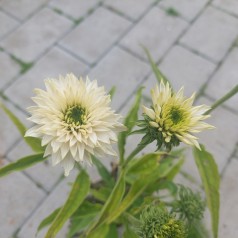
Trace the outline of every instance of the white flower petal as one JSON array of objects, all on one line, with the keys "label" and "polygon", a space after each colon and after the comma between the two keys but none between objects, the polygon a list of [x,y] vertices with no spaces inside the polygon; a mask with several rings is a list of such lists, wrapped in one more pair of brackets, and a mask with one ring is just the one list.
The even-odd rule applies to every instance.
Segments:
[{"label": "white flower petal", "polygon": [[[162,133],[163,138],[161,139],[160,143],[164,143],[168,148],[171,148],[171,144],[167,144],[173,139],[173,135],[177,137],[178,140],[187,144],[197,146],[195,147],[200,148],[197,137],[194,136],[190,133],[197,133],[203,130],[208,129],[213,129],[214,127],[202,121],[210,117],[210,115],[203,115],[211,108],[205,105],[195,106],[192,105],[194,101],[195,97],[195,93],[189,98],[184,98],[184,88],[182,87],[177,93],[175,92],[172,93],[171,89],[168,83],[165,84],[161,81],[160,85],[151,90],[151,93],[154,111],[153,120],[149,122],[151,127],[159,128],[157,133]],[[147,115],[151,113],[148,108],[142,108]]]},{"label": "white flower petal", "polygon": [[126,130],[125,126],[120,123],[121,116],[115,113],[109,106],[110,101],[110,96],[106,94],[104,87],[98,87],[96,80],[92,81],[87,78],[85,82],[81,77],[79,81],[73,74],[68,74],[64,77],[60,76],[59,79],[49,79],[45,80],[46,90],[35,89],[36,96],[33,99],[36,105],[28,109],[32,115],[29,120],[37,124],[26,132],[26,136],[38,137],[42,139],[42,145],[46,147],[45,156],[52,155],[52,161],[54,165],[60,163],[65,169],[65,173],[67,176],[73,167],[75,161],[86,161],[91,164],[91,154],[95,154],[103,156],[105,154],[116,155],[115,151],[112,149],[111,144],[117,141],[116,133],[122,131]]},{"label": "white flower petal", "polygon": [[63,160],[60,162],[60,163],[64,169],[64,175],[67,176],[68,176],[70,172],[73,168],[74,166],[75,160],[73,159],[69,156],[67,157]]},{"label": "white flower petal", "polygon": [[144,106],[142,106],[143,112],[147,115],[153,120],[155,120],[155,114],[154,110],[151,109]]}]

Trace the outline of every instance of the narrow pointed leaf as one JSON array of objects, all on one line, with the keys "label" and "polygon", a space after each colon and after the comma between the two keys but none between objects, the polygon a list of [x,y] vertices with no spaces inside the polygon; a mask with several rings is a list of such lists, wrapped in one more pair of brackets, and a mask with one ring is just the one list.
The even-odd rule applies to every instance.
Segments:
[{"label": "narrow pointed leaf", "polygon": [[116,87],[114,86],[110,89],[109,94],[111,98],[112,101],[114,95],[116,91]]},{"label": "narrow pointed leaf", "polygon": [[214,238],[218,238],[219,213],[220,199],[219,190],[220,182],[220,178],[217,166],[212,155],[208,152],[206,151],[204,146],[202,144],[201,146],[201,150],[194,148],[193,152],[196,164],[199,171],[200,175],[205,191],[207,204],[210,211],[211,217],[213,234]]},{"label": "narrow pointed leaf", "polygon": [[[124,199],[121,203],[109,216],[106,220],[106,223],[109,224],[119,217],[122,213],[128,209],[131,205],[142,193],[150,183],[155,181],[155,177],[154,174],[147,177],[148,178],[140,179],[136,180],[132,185],[128,193]],[[153,179],[152,177],[153,175]]]},{"label": "narrow pointed leaf", "polygon": [[90,225],[86,233],[87,236],[92,233],[96,229],[103,225],[105,220],[116,208],[120,203],[125,192],[125,185],[124,172],[122,172],[116,184],[107,200],[102,209],[97,220]]},{"label": "narrow pointed leaf", "polygon": [[8,174],[16,171],[20,171],[32,166],[36,164],[37,163],[42,162],[48,158],[44,157],[43,158],[43,153],[39,153],[39,154],[30,155],[22,158],[15,162],[11,163],[4,167],[0,168],[0,177],[4,176]]},{"label": "narrow pointed leaf", "polygon": [[115,224],[111,224],[108,232],[106,237],[104,238],[118,238],[118,233],[117,228]]},{"label": "narrow pointed leaf", "polygon": [[74,183],[71,191],[67,200],[64,205],[55,218],[45,237],[46,238],[54,238],[59,231],[63,226],[65,223],[73,214],[78,208],[82,202],[83,202],[87,195],[90,187],[90,181],[89,177],[86,172],[82,170],[76,179]]},{"label": "narrow pointed leaf", "polygon": [[7,115],[15,125],[22,136],[24,136],[26,129],[22,122],[20,122],[20,121],[6,106],[2,103],[0,103],[0,107],[2,107],[2,108]]},{"label": "narrow pointed leaf", "polygon": [[8,116],[17,128],[19,132],[24,139],[27,144],[31,147],[33,151],[38,152],[42,152],[44,150],[42,146],[41,147],[41,143],[40,139],[31,137],[23,137],[25,136],[26,128],[22,122],[16,117],[16,115],[9,110],[4,104],[0,103],[0,106]]},{"label": "narrow pointed leaf", "polygon": [[156,64],[152,58],[150,53],[147,48],[143,47],[144,50],[148,58],[153,71],[155,75],[158,82],[159,84],[161,81],[165,83],[169,83],[169,84],[172,90],[172,86],[168,79],[162,74]]},{"label": "narrow pointed leaf", "polygon": [[121,201],[123,196],[125,192],[125,185],[124,174],[121,174],[121,176],[118,181],[118,182],[114,188],[103,209],[99,219],[99,223],[101,222],[114,211]]},{"label": "narrow pointed leaf", "polygon": [[73,223],[71,223],[67,236],[67,238],[71,238],[74,237],[75,234],[83,231],[94,218],[94,214],[93,216],[89,216],[84,218],[85,219],[75,219]]},{"label": "narrow pointed leaf", "polygon": [[76,233],[81,232],[87,227],[90,222],[94,220],[97,215],[100,211],[102,207],[102,205],[97,203],[92,203],[88,201],[85,200],[80,206],[75,213],[71,216],[71,220],[69,230],[67,236],[67,238],[69,238],[73,237]]},{"label": "narrow pointed leaf", "polygon": [[102,207],[102,205],[97,203],[92,203],[86,200],[80,205],[80,206],[75,213],[71,216],[70,221],[70,226],[68,231],[67,238],[70,238],[74,236],[75,234],[83,231],[97,215],[100,211]]},{"label": "narrow pointed leaf", "polygon": [[107,237],[107,235],[109,231],[109,225],[103,224],[105,225],[103,225],[99,227],[95,230],[88,236],[86,237],[89,238],[103,238]]},{"label": "narrow pointed leaf", "polygon": [[127,170],[126,177],[127,181],[131,181],[131,182],[138,178],[145,177],[149,174],[150,174],[153,169],[157,167],[160,159],[160,154],[158,153],[150,153],[152,154],[147,154],[138,159],[132,160],[130,162],[127,166]]},{"label": "narrow pointed leaf", "polygon": [[94,165],[96,166],[99,173],[101,177],[108,186],[111,187],[113,186],[115,182],[112,177],[109,171],[108,170],[101,161],[96,158],[97,157],[92,156],[92,160]]},{"label": "narrow pointed leaf", "polygon": [[131,134],[128,135],[139,134],[145,134],[147,132],[147,128],[143,128],[141,129],[135,130],[129,133]]},{"label": "narrow pointed leaf", "polygon": [[37,229],[37,233],[42,229],[51,224],[55,218],[58,214],[61,208],[58,208],[55,210],[43,220],[42,221],[38,227]]},{"label": "narrow pointed leaf", "polygon": [[[158,177],[158,173],[159,163],[151,172],[142,178],[137,179],[131,186],[130,189],[125,197],[120,204],[120,205],[115,208],[110,214],[106,220],[106,223],[109,224],[115,220],[117,218],[125,211],[129,208],[134,201],[144,192],[147,187],[148,186],[156,181]],[[159,156],[155,154],[154,156],[158,157],[156,156]]]},{"label": "narrow pointed leaf", "polygon": [[139,88],[137,92],[135,101],[132,107],[128,113],[124,121],[124,125],[127,127],[127,131],[124,131],[119,134],[118,139],[118,147],[119,151],[120,161],[123,161],[124,159],[125,149],[126,139],[129,134],[132,130],[135,124],[138,119],[138,113],[140,106],[142,91],[143,87]]}]

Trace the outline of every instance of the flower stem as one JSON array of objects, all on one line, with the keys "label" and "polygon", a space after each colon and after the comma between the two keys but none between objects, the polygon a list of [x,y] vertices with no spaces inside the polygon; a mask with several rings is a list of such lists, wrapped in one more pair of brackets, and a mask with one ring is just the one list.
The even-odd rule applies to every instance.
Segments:
[{"label": "flower stem", "polygon": [[126,166],[130,161],[130,160],[134,158],[135,156],[136,155],[145,148],[147,144],[139,144],[131,153],[125,161],[124,165],[123,163],[123,168],[127,167]]},{"label": "flower stem", "polygon": [[216,101],[211,107],[211,109],[206,112],[205,115],[209,114],[215,109],[229,99],[237,93],[238,93],[238,86],[237,84],[234,88],[221,98]]}]

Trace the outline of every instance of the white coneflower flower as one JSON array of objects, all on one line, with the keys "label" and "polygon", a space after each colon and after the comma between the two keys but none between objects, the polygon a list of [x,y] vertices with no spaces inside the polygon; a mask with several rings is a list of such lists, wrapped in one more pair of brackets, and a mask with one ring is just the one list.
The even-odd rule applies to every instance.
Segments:
[{"label": "white coneflower flower", "polygon": [[150,127],[155,128],[149,132],[150,136],[155,137],[151,139],[157,140],[159,147],[163,144],[168,148],[170,148],[173,146],[177,146],[181,141],[185,143],[190,145],[194,145],[198,148],[200,148],[197,140],[198,138],[191,134],[196,133],[206,129],[210,129],[214,128],[214,127],[202,121],[210,116],[203,114],[211,108],[205,105],[196,106],[192,106],[195,98],[195,93],[189,98],[185,98],[183,94],[184,89],[182,87],[177,93],[173,93],[168,83],[165,85],[162,81],[159,86],[157,85],[151,90],[152,100],[153,105],[151,109],[143,106],[143,111],[146,116],[145,118],[148,123]]},{"label": "white coneflower flower", "polygon": [[118,120],[122,117],[114,113],[109,106],[110,102],[110,96],[105,93],[104,87],[98,87],[96,80],[91,82],[87,77],[86,83],[81,77],[79,81],[73,74],[68,74],[65,78],[60,76],[59,79],[49,79],[45,80],[46,91],[39,89],[35,89],[36,96],[32,98],[37,105],[33,106],[28,109],[32,116],[28,119],[36,124],[26,132],[26,136],[42,138],[42,146],[46,146],[45,156],[52,155],[52,165],[61,164],[64,168],[66,177],[74,166],[75,162],[86,161],[91,162],[91,155],[100,156],[104,154],[117,155],[110,145],[118,140],[115,133],[126,129]]}]

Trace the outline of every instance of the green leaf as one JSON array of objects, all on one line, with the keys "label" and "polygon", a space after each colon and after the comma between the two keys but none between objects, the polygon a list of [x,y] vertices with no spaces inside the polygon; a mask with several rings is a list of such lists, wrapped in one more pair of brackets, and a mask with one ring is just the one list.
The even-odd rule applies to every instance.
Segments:
[{"label": "green leaf", "polygon": [[110,89],[109,94],[112,101],[112,99],[116,91],[116,87],[114,86]]},{"label": "green leaf", "polygon": [[172,181],[175,177],[180,171],[182,166],[183,166],[185,159],[183,158],[181,159],[180,159],[173,165],[168,173],[167,172],[166,179],[167,179]]},{"label": "green leaf", "polygon": [[126,227],[126,228],[123,234],[123,238],[138,238],[137,234],[133,231],[127,226]]},{"label": "green leaf", "polygon": [[193,152],[196,164],[199,171],[202,182],[205,189],[206,197],[207,204],[211,214],[212,227],[213,233],[214,238],[218,238],[219,213],[220,199],[219,190],[220,182],[220,178],[217,166],[212,155],[208,152],[206,151],[204,146],[202,144],[201,146],[201,150],[198,149],[194,147]]},{"label": "green leaf", "polygon": [[44,147],[41,146],[41,140],[39,138],[29,137],[24,137],[24,141],[30,146],[33,151],[37,152],[41,152],[45,150]]},{"label": "green leaf", "polygon": [[83,231],[94,218],[94,214],[93,216],[89,216],[84,218],[85,219],[75,219],[71,221],[71,222],[67,236],[67,238],[69,238],[73,237],[76,233],[83,232]]},{"label": "green leaf", "polygon": [[43,157],[43,153],[39,153],[39,154],[30,155],[22,158],[15,162],[11,163],[4,167],[0,168],[0,177],[2,177],[6,175],[15,171],[20,171],[25,169],[36,164],[37,163],[41,162],[47,159],[45,158],[47,157]]},{"label": "green leaf", "polygon": [[117,228],[115,224],[111,224],[109,230],[109,231],[107,235],[105,238],[118,238],[118,233]]},{"label": "green leaf", "polygon": [[96,228],[100,226],[104,223],[105,219],[113,212],[120,203],[125,192],[125,185],[124,172],[122,172],[119,178],[108,199],[104,205],[98,218],[96,222],[92,223],[92,224],[89,228],[86,234],[88,235]]},{"label": "green leaf", "polygon": [[158,169],[158,179],[156,183],[152,184],[147,187],[146,192],[148,192],[150,194],[160,189],[162,185],[161,182],[166,181],[172,181],[177,174],[180,170],[184,162],[184,159],[183,151],[175,151],[177,152],[173,152],[167,155],[167,157],[162,160]]},{"label": "green leaf", "polygon": [[98,189],[92,189],[90,190],[93,196],[98,200],[104,202],[106,202],[107,198],[110,196],[111,190],[110,188],[106,187],[101,187]]},{"label": "green leaf", "polygon": [[200,222],[195,222],[197,223],[193,224],[189,227],[188,237],[186,238],[208,238],[209,236],[209,234],[204,225]]},{"label": "green leaf", "polygon": [[[177,192],[177,186],[174,182],[167,180],[161,180],[158,185],[156,190],[166,189],[167,190],[169,191],[171,195],[175,195]],[[154,192],[155,190],[153,191],[151,192]],[[165,196],[167,196],[166,194]],[[162,198],[161,196],[160,198]]]},{"label": "green leaf", "polygon": [[101,222],[109,215],[113,212],[120,203],[125,192],[125,186],[124,173],[122,173],[119,179],[117,184],[115,186],[111,194],[103,208],[102,212],[100,216],[99,222]]},{"label": "green leaf", "polygon": [[[143,177],[143,180],[141,177],[132,184],[127,194],[119,206],[118,206],[111,212],[106,220],[107,224],[109,224],[121,215],[126,209],[130,207],[133,202],[143,193],[147,186],[148,186],[156,181],[158,177],[158,169],[159,165],[157,165],[148,175]],[[156,153],[155,156],[157,156]]]},{"label": "green leaf", "polygon": [[113,187],[115,183],[115,182],[111,174],[110,173],[100,160],[99,161],[96,157],[92,156],[92,159],[94,166],[95,164],[100,175],[103,180],[109,187]]},{"label": "green leaf", "polygon": [[148,49],[146,47],[142,46],[148,58],[153,71],[155,75],[158,82],[158,83],[162,82],[166,83],[170,83],[169,84],[172,90],[172,86],[168,79],[162,74],[156,64],[152,58],[150,53]]},{"label": "green leaf", "polygon": [[160,165],[159,171],[159,175],[158,178],[162,178],[167,177],[169,173],[170,173],[174,166],[174,163],[177,162],[173,159],[175,158],[168,157],[162,161]]},{"label": "green leaf", "polygon": [[127,167],[126,179],[131,182],[138,178],[140,178],[146,176],[151,173],[151,171],[157,167],[160,159],[161,155],[160,153],[150,153],[152,154],[147,154],[138,159],[131,160]]},{"label": "green leaf", "polygon": [[89,177],[86,172],[82,170],[76,179],[73,185],[72,189],[66,202],[54,220],[45,237],[46,238],[54,238],[58,232],[63,226],[65,222],[69,219],[78,208],[82,202],[83,202],[87,195],[90,187],[90,181]]},{"label": "green leaf", "polygon": [[141,128],[143,129],[139,129],[131,132],[129,135],[140,134],[144,134],[148,131],[147,128]]},{"label": "green leaf", "polygon": [[107,237],[107,235],[109,231],[109,225],[103,224],[105,225],[103,225],[99,227],[87,236],[87,238],[103,238]]},{"label": "green leaf", "polygon": [[88,216],[91,216],[96,214],[101,210],[102,206],[103,205],[98,203],[92,202],[88,202],[90,201],[85,200],[76,211],[73,215],[72,218],[73,219],[83,219]]},{"label": "green leaf", "polygon": [[50,225],[58,214],[61,208],[58,208],[56,209],[48,216],[43,220],[42,221],[38,227],[37,229],[37,233],[42,229],[47,226]]},{"label": "green leaf", "polygon": [[126,139],[128,135],[129,135],[133,128],[135,124],[138,119],[138,113],[140,106],[142,91],[143,87],[139,88],[137,92],[135,101],[132,107],[129,111],[124,121],[124,125],[127,127],[127,131],[124,131],[119,134],[118,139],[118,145],[120,160],[122,163],[124,160],[125,149]]},{"label": "green leaf", "polygon": [[95,218],[100,211],[102,207],[102,205],[97,203],[92,203],[88,201],[85,200],[82,204],[73,215],[71,218],[70,226],[67,237],[71,237],[77,233],[80,232],[87,227],[90,222]]},{"label": "green leaf", "polygon": [[41,140],[37,138],[29,137],[25,137],[26,128],[25,127],[21,121],[2,103],[0,103],[0,106],[8,116],[17,128],[21,135],[24,139],[27,144],[31,147],[33,151],[38,152],[42,152],[44,150],[42,146],[41,145]]},{"label": "green leaf", "polygon": [[0,104],[0,108],[1,106],[2,108],[7,115],[15,125],[22,136],[26,135],[25,134],[26,129],[24,125],[21,122],[7,107],[1,102]]},{"label": "green leaf", "polygon": [[223,104],[232,97],[236,94],[238,93],[238,84],[234,87],[227,93],[221,98],[216,101],[211,107],[210,110],[206,111],[205,114],[206,115],[210,114],[210,113],[218,107]]}]

